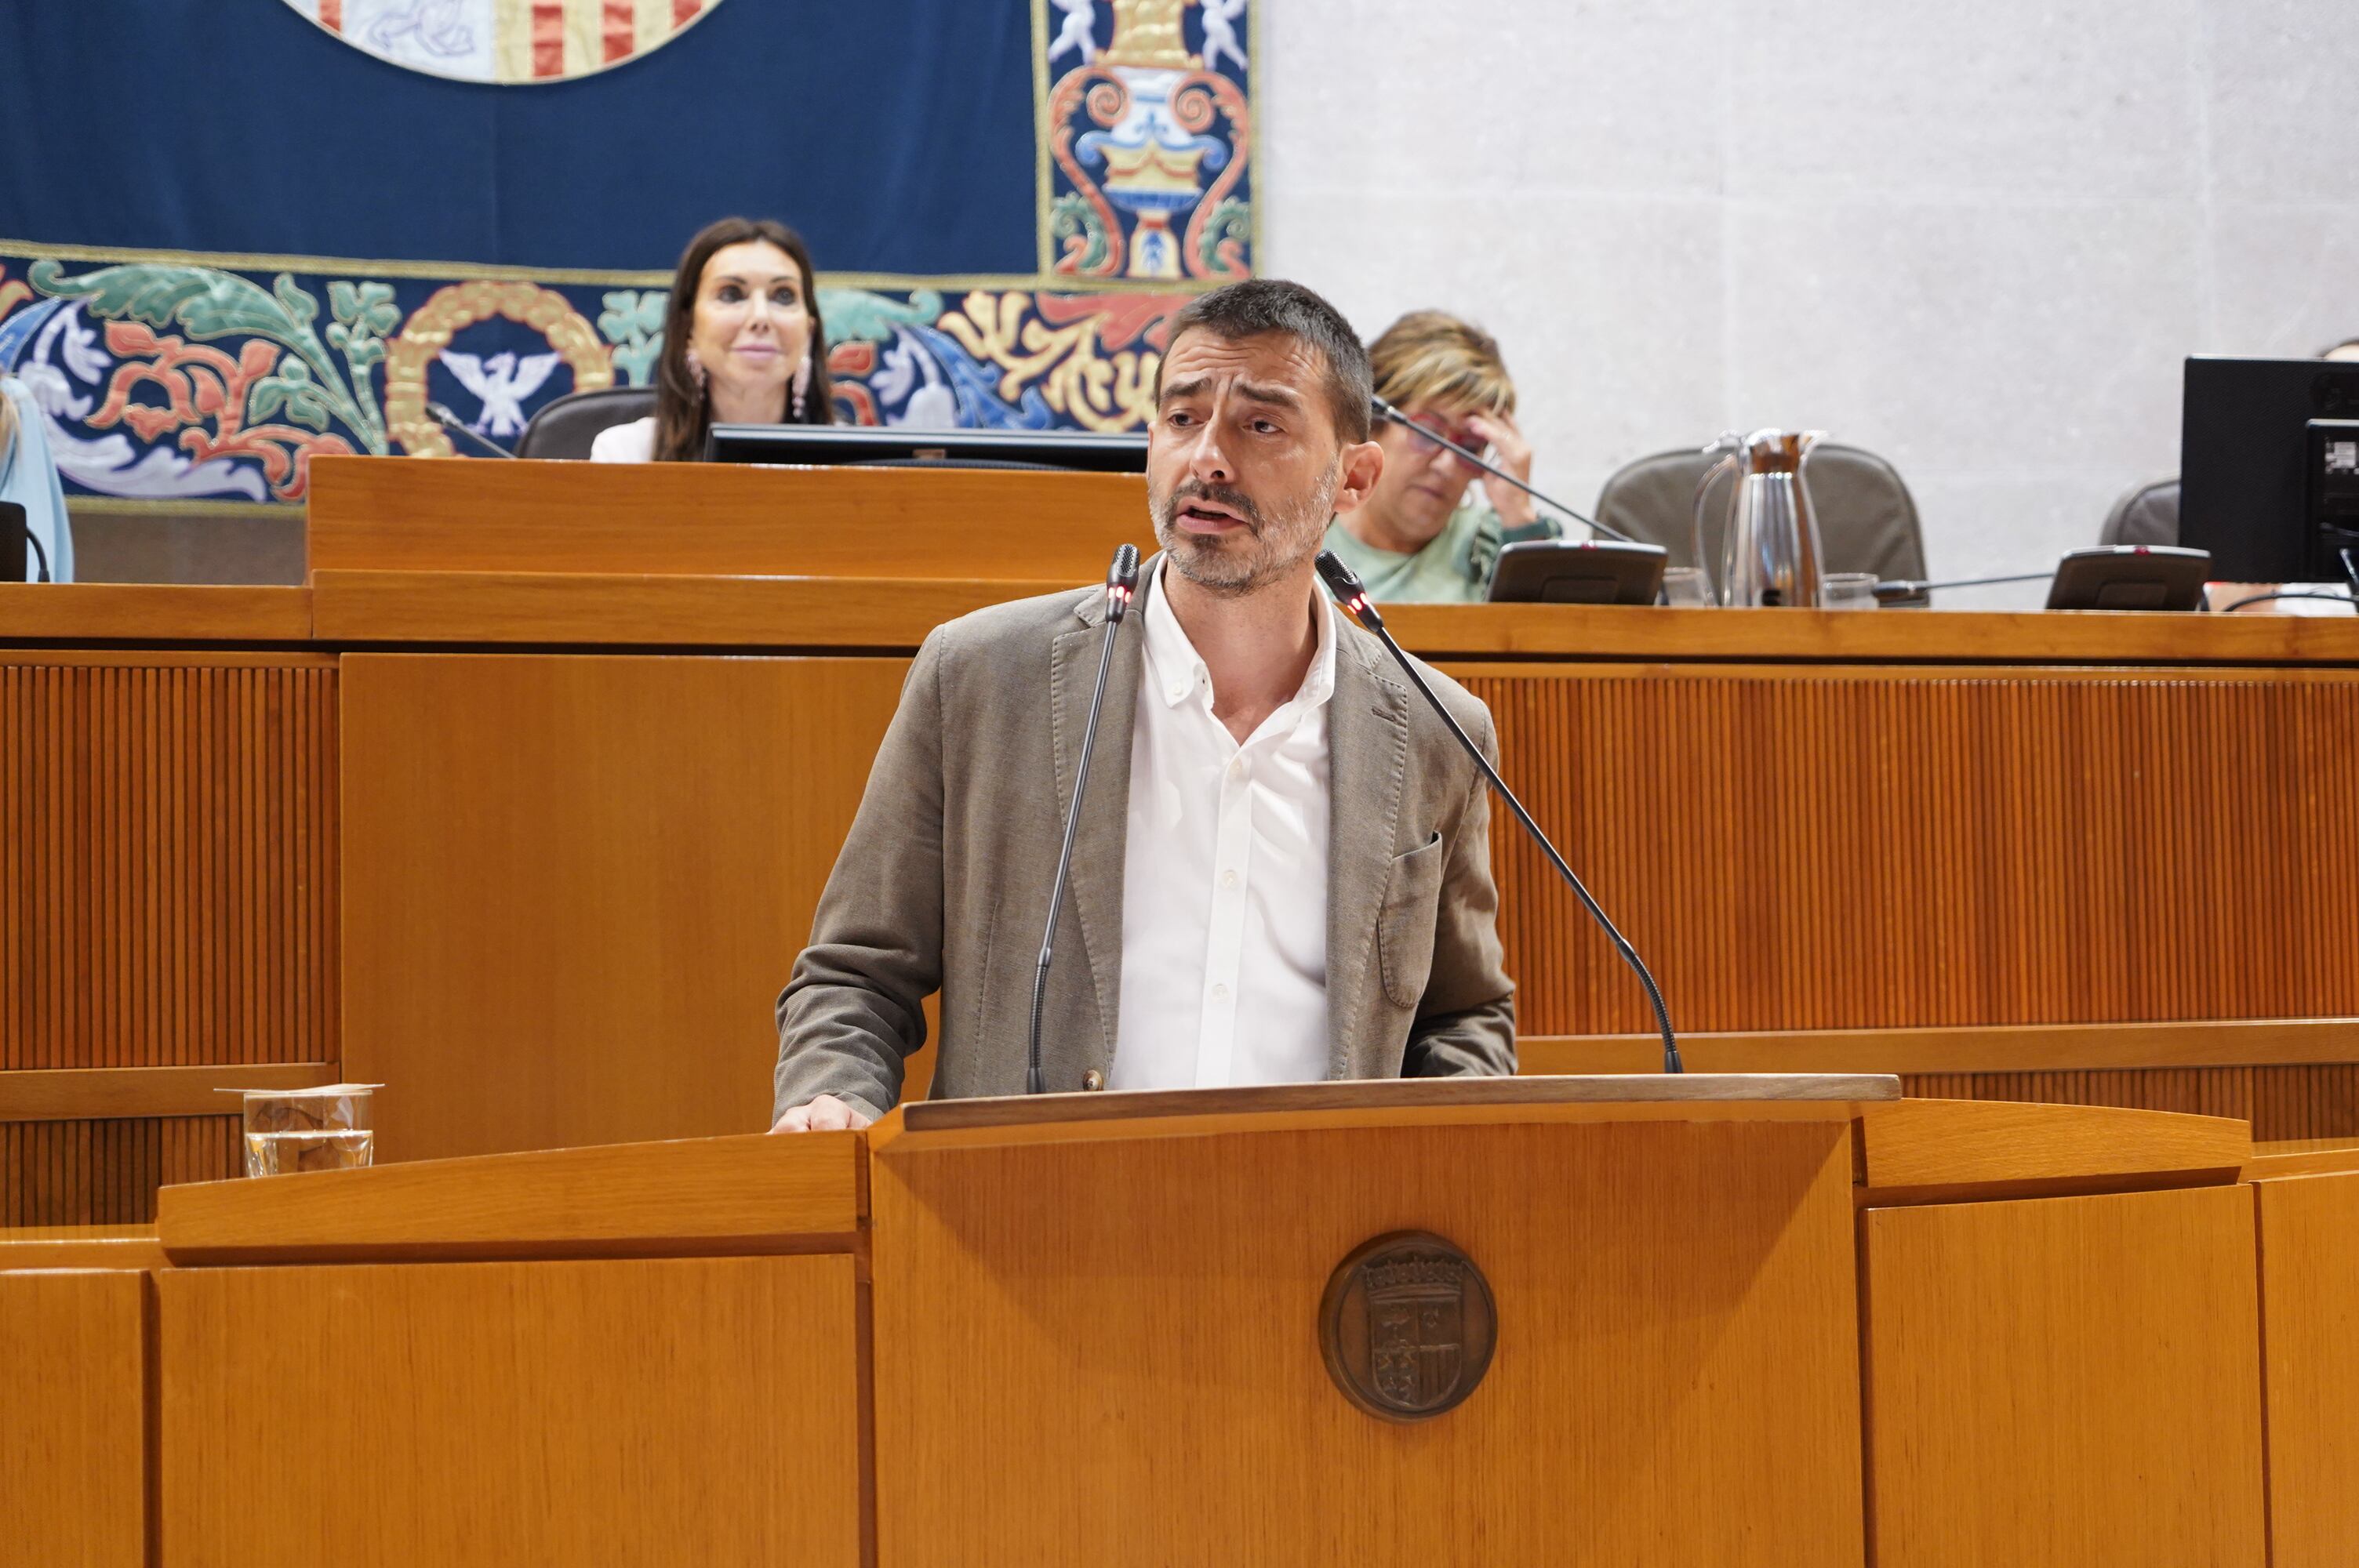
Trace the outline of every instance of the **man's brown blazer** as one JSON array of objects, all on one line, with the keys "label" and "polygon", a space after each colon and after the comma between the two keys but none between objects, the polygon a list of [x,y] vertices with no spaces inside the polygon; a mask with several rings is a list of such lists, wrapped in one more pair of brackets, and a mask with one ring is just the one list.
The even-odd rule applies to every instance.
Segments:
[{"label": "man's brown blazer", "polygon": [[[924,998],[940,990],[941,1032],[932,1094],[955,1097],[1024,1093],[1031,996],[1052,881],[1093,687],[1105,610],[1101,588],[996,605],[936,628],[917,654],[852,827],[817,908],[813,934],[777,1003],[777,1114],[828,1093],[875,1115],[898,1101],[905,1056],[925,1044]],[[1502,968],[1487,842],[1489,802],[1479,773],[1373,637],[1344,619],[1339,627],[1329,722],[1331,806],[1327,932],[1330,1078],[1506,1074],[1514,1071],[1513,985]],[[1089,1070],[1109,1075],[1116,1038],[1133,716],[1142,664],[1144,592],[1118,633],[1044,1006],[1042,1074],[1050,1091],[1081,1089]],[[1488,708],[1446,676],[1426,675],[1488,757],[1496,753]]]}]

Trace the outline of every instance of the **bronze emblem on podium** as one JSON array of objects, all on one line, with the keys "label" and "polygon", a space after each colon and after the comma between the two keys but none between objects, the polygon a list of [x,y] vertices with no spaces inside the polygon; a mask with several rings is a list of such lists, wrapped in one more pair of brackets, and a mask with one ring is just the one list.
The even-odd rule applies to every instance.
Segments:
[{"label": "bronze emblem on podium", "polygon": [[1487,1369],[1495,1340],[1495,1310],[1486,1280],[1470,1258],[1451,1243],[1428,1232],[1402,1231],[1378,1237],[1351,1252],[1332,1275],[1321,1303],[1320,1323],[1323,1356],[1331,1377],[1343,1393],[1364,1411],[1388,1421],[1411,1422],[1432,1418],[1456,1406],[1473,1391]]}]

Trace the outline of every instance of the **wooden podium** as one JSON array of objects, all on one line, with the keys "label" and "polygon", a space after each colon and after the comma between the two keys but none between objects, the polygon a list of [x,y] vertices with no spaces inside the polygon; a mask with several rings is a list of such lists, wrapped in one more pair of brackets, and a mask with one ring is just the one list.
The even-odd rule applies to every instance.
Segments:
[{"label": "wooden podium", "polygon": [[[2248,1144],[2242,1122],[2077,1108],[1898,1101],[1890,1077],[1693,1076],[1393,1083],[912,1104],[862,1134],[735,1138],[502,1155],[165,1190],[156,1306],[161,1557],[178,1568],[246,1563],[265,1538],[278,1554],[366,1563],[1374,1563],[2263,1562],[2251,1201],[2235,1183]],[[1405,1421],[1355,1404],[1321,1345],[1338,1268],[1368,1242],[1406,1231],[1442,1238],[1482,1275],[1496,1327],[1486,1369],[1452,1409]],[[1453,1371],[1473,1341],[1446,1314],[1411,1325]],[[2098,1550],[2042,1553],[2040,1529]]]}]

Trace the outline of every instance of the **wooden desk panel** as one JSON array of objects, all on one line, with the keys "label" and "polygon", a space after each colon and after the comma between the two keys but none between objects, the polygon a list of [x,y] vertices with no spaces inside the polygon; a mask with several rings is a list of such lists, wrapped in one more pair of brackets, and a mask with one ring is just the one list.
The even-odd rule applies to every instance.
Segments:
[{"label": "wooden desk panel", "polygon": [[[1438,1126],[947,1149],[915,1132],[880,1149],[872,1163],[880,1562],[888,1565],[1298,1563],[1759,1563],[1857,1565],[1862,1553],[1848,1143],[1842,1123]],[[1395,1228],[1428,1228],[1462,1246],[1486,1273],[1498,1306],[1497,1356],[1465,1404],[1429,1423],[1401,1426],[1362,1414],[1329,1383],[1315,1322],[1329,1272],[1363,1240]]]},{"label": "wooden desk panel", "polygon": [[2257,1203],[2273,1568],[2328,1568],[2351,1563],[2359,1535],[2359,1174],[2347,1173],[2260,1180],[2250,1188]]},{"label": "wooden desk panel", "polygon": [[0,1560],[46,1568],[143,1568],[149,1563],[147,1423],[147,1274],[132,1271],[0,1271]]},{"label": "wooden desk panel", "polygon": [[2245,1187],[1866,1210],[1861,1217],[1871,1561],[1879,1568],[1978,1568],[1994,1563],[2258,1568],[2266,1562],[2253,1204]]},{"label": "wooden desk panel", "polygon": [[747,466],[519,461],[487,464],[415,458],[328,457],[312,465],[308,520],[310,569],[839,576],[863,576],[897,560],[918,576],[1100,581],[1118,544],[1152,545],[1143,475],[943,470],[785,469]]},{"label": "wooden desk panel", "polygon": [[706,1565],[767,1563],[856,1565],[862,1558],[861,1338],[853,1259],[834,1257],[176,1270],[158,1275],[163,1560],[178,1568],[248,1568],[266,1541],[269,1559],[380,1568],[505,1568],[522,1563]]},{"label": "wooden desk panel", "polygon": [[387,1086],[376,1104],[380,1159],[396,1160],[758,1130],[768,1126],[777,997],[809,935],[816,900],[849,826],[905,673],[900,659],[836,660],[354,655],[345,659],[345,1074]]},{"label": "wooden desk panel", "polygon": [[[2319,781],[2359,776],[2359,679],[2338,672],[2197,676],[1997,668],[1964,676],[1919,670],[1525,665],[1454,667],[1498,717],[1504,773],[1655,970],[1682,1030],[1806,1030],[2346,1015],[2359,1011],[2359,885],[2329,853],[2341,806]],[[1651,1024],[1640,989],[1524,836],[1495,816],[1492,842],[1502,881],[1501,927],[1525,1030],[1540,1034],[1640,1033]]]}]

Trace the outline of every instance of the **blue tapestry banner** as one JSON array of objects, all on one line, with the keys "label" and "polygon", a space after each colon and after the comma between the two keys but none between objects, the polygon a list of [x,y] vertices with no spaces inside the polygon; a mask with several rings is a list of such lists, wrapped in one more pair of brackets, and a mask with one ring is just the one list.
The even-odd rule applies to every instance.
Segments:
[{"label": "blue tapestry banner", "polygon": [[[0,16],[0,369],[25,381],[42,406],[69,492],[153,503],[300,503],[320,453],[453,453],[425,405],[444,403],[491,440],[512,440],[537,408],[569,391],[649,382],[659,348],[670,261],[692,230],[726,211],[785,215],[812,239],[841,417],[923,427],[1138,428],[1170,315],[1192,293],[1251,271],[1250,16],[1245,0],[1070,0],[845,8],[774,0],[95,0]],[[30,127],[75,126],[71,161]]]}]

